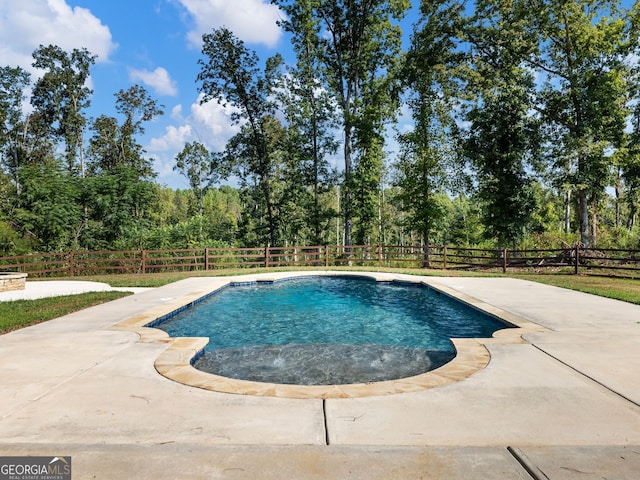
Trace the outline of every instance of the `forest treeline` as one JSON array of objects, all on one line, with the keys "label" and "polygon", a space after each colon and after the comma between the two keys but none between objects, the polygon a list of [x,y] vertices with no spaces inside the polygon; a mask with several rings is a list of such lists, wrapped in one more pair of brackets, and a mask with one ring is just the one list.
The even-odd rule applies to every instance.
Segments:
[{"label": "forest treeline", "polygon": [[[67,52],[52,44],[33,51],[33,65],[42,74],[34,80],[24,68],[8,65],[0,68],[0,255],[69,250],[185,248],[197,246],[266,246],[344,244],[442,244],[532,248],[558,247],[561,242],[640,249],[640,76],[639,4],[599,0],[476,0],[472,7],[463,0],[423,1],[406,47],[400,25],[411,6],[411,0],[271,0],[286,14],[281,23],[297,57],[289,64],[278,54],[263,61],[227,28],[217,28],[204,35],[196,85],[202,102],[218,102],[231,107],[231,119],[240,129],[221,152],[211,152],[200,142],[188,142],[175,158],[175,169],[189,181],[189,190],[174,190],[157,183],[153,166],[141,143],[147,123],[163,113],[163,107],[141,85],[126,86],[114,95],[116,116],[87,117],[93,92],[87,86],[96,57],[84,48]],[[400,114],[411,117],[411,129],[398,128]],[[390,153],[389,138],[400,146]]]}]

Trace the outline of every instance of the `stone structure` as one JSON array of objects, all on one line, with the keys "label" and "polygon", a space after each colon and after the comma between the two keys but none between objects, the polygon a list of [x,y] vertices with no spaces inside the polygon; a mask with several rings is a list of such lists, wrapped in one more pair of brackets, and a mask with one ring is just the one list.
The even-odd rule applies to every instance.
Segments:
[{"label": "stone structure", "polygon": [[28,274],[26,273],[4,272],[0,272],[0,292],[8,291],[23,290],[25,289],[26,278]]}]

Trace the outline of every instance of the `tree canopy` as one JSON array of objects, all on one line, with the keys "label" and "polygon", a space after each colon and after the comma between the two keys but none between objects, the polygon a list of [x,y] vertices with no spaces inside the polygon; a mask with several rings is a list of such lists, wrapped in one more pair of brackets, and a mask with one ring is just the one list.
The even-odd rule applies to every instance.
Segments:
[{"label": "tree canopy", "polygon": [[207,138],[184,144],[174,157],[174,169],[184,175],[189,188],[181,191],[158,185],[153,164],[144,147],[146,127],[165,110],[141,85],[124,85],[114,96],[114,115],[87,116],[92,96],[90,77],[96,57],[84,48],[67,52],[55,45],[40,46],[32,53],[37,76],[13,65],[0,66],[0,252],[4,254],[75,249],[161,248],[226,245],[244,247],[288,245],[416,244],[451,243],[461,245],[515,247],[557,247],[561,242],[640,248],[640,65],[640,6],[616,0],[422,0],[412,26],[407,23],[410,0],[271,0],[284,12],[280,24],[292,48],[292,58],[277,53],[262,59],[228,28],[217,28],[205,33],[196,81],[201,100],[228,106],[237,132],[220,151],[209,151]]}]

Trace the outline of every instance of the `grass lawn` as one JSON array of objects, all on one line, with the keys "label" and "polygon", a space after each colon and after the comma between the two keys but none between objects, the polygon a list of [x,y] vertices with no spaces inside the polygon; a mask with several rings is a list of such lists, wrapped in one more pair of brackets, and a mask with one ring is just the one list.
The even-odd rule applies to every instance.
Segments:
[{"label": "grass lawn", "polygon": [[632,303],[640,304],[640,279],[610,278],[606,277],[575,275],[556,275],[552,274],[544,275],[525,274],[523,275],[512,275],[513,277],[525,279],[556,286],[575,290]]},{"label": "grass lawn", "polygon": [[[640,280],[564,274],[512,274],[451,271],[412,269],[400,269],[361,267],[332,268],[332,270],[367,271],[378,271],[435,276],[484,276],[520,278],[616,299],[640,305]],[[126,292],[98,292],[36,300],[24,300],[5,302],[0,302],[0,334],[62,316],[95,305],[117,299],[130,294]],[[157,287],[194,276],[224,276],[281,271],[288,269],[259,269],[244,269],[192,272],[110,275],[79,277],[77,279],[107,283],[114,287]],[[308,268],[308,270],[317,270],[317,268]],[[38,281],[38,279],[29,279],[29,281]]]},{"label": "grass lawn", "polygon": [[32,300],[20,300],[0,302],[0,334],[39,323],[96,305],[114,300],[131,294],[131,292],[92,292],[82,294],[63,296]]}]

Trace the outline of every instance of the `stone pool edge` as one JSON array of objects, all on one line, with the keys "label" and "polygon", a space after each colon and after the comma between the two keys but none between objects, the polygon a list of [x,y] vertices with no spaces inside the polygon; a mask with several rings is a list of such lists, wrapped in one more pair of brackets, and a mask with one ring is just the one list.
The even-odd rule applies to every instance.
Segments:
[{"label": "stone pool edge", "polygon": [[[136,332],[139,336],[139,342],[167,344],[167,348],[156,358],[154,365],[157,372],[169,379],[182,384],[221,393],[303,399],[354,398],[409,393],[451,384],[465,379],[486,367],[491,359],[486,345],[528,343],[522,336],[529,334],[545,332],[549,329],[439,283],[434,278],[401,274],[373,272],[303,271],[255,274],[227,277],[204,277],[212,280],[206,289],[193,291],[116,324],[110,329]],[[164,331],[148,326],[159,318],[172,314],[233,283],[269,282],[309,276],[348,276],[369,278],[381,282],[398,282],[422,284],[516,327],[496,331],[491,338],[474,338],[452,339],[456,352],[454,359],[437,369],[418,375],[400,379],[369,383],[313,386],[266,383],[227,378],[195,369],[192,365],[193,359],[200,354],[208,342],[208,338],[198,337],[172,338]]]}]

